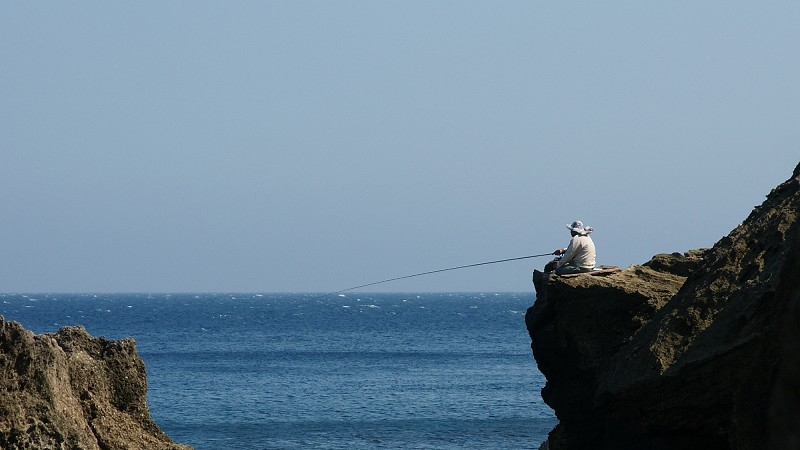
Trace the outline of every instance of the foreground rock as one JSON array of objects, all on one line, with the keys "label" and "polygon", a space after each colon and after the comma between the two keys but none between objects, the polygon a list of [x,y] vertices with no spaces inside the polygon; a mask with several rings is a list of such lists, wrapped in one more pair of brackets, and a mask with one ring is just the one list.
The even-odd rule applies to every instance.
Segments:
[{"label": "foreground rock", "polygon": [[144,364],[136,352],[134,341],[129,339],[114,341],[91,337],[82,327],[65,327],[55,334],[36,335],[14,322],[7,322],[0,316],[0,449],[148,449],[190,449],[190,447],[173,443],[152,420],[146,401],[146,376]]},{"label": "foreground rock", "polygon": [[800,449],[800,289],[800,166],[790,179],[773,190],[739,227],[709,249],[680,254],[658,255],[648,263],[604,276],[581,275],[573,278],[546,278],[534,272],[537,299],[525,316],[534,355],[547,383],[541,394],[560,420],[545,445],[551,449]]}]

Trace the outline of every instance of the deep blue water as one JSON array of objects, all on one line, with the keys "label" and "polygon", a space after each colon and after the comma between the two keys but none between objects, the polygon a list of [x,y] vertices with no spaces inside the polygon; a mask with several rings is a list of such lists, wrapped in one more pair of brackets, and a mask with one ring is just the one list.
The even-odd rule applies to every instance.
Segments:
[{"label": "deep blue water", "polygon": [[429,448],[436,449],[489,448],[516,449],[537,448],[557,421],[538,395],[544,383],[532,357],[524,321],[525,309],[533,302],[533,294],[352,294],[317,298],[312,294],[0,295],[2,315],[37,333],[52,332],[65,325],[83,325],[93,335],[115,339],[133,337],[148,370],[148,399],[153,418],[174,441],[192,445],[196,450],[308,448],[329,449]]}]

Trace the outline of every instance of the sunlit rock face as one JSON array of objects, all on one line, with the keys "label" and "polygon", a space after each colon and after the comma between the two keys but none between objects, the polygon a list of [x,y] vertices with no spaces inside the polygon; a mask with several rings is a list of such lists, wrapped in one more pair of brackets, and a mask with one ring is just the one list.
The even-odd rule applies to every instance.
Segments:
[{"label": "sunlit rock face", "polygon": [[145,367],[135,348],[135,342],[130,339],[115,341],[90,336],[83,327],[64,327],[58,333],[37,335],[25,329],[18,323],[5,321],[0,318],[0,449],[76,449],[87,450],[114,449],[147,450],[158,449],[169,450],[190,449],[190,447],[173,443],[152,420],[146,400],[147,385]]}]

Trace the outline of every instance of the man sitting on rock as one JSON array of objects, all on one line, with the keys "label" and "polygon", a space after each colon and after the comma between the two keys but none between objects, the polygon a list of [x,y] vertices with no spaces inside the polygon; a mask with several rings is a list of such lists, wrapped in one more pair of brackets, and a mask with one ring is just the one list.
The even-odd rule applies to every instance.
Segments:
[{"label": "man sitting on rock", "polygon": [[572,238],[566,248],[554,250],[553,255],[561,255],[561,258],[550,262],[545,268],[546,273],[554,269],[556,274],[559,275],[590,272],[594,269],[596,261],[596,256],[595,245],[589,235],[593,230],[592,227],[585,227],[581,221],[576,221],[565,226],[571,231]]}]

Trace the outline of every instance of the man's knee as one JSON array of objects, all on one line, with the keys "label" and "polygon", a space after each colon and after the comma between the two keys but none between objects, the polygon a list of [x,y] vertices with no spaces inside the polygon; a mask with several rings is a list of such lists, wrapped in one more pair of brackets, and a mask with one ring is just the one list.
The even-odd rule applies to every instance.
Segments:
[{"label": "man's knee", "polygon": [[568,263],[556,269],[555,272],[558,275],[573,274],[589,272],[592,269],[585,269],[575,265]]}]

